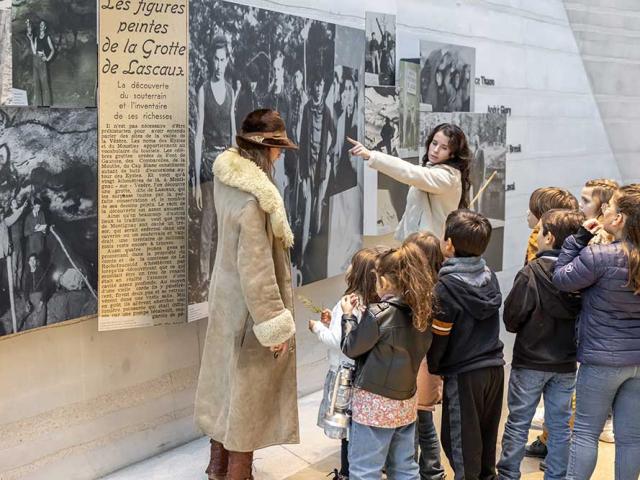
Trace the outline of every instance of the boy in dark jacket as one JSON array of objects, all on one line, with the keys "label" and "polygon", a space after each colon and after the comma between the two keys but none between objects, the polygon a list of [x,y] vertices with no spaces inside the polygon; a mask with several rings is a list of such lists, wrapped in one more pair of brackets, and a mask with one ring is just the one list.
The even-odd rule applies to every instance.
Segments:
[{"label": "boy in dark jacket", "polygon": [[489,242],[492,228],[487,218],[470,210],[457,210],[449,214],[446,223],[442,251],[446,259],[439,273],[439,278],[434,290],[435,302],[432,328],[433,342],[427,356],[429,371],[444,378],[443,414],[441,431],[443,448],[455,473],[455,478],[495,478],[496,442],[502,406],[504,374],[503,345],[499,338],[500,327],[499,312],[502,300],[497,278],[481,257]]},{"label": "boy in dark jacket", "polygon": [[523,268],[516,276],[513,287],[505,302],[503,318],[507,330],[516,334],[508,396],[509,414],[502,441],[502,455],[498,463],[499,479],[520,479],[520,465],[524,456],[529,428],[542,395],[545,403],[545,423],[548,433],[545,479],[565,479],[569,451],[571,404],[575,383],[576,367],[575,322],[580,309],[580,295],[560,292],[552,283],[553,271],[564,239],[578,231],[584,220],[583,213],[567,210],[555,209],[547,212],[542,216],[540,229],[537,240],[538,253],[535,259]]}]

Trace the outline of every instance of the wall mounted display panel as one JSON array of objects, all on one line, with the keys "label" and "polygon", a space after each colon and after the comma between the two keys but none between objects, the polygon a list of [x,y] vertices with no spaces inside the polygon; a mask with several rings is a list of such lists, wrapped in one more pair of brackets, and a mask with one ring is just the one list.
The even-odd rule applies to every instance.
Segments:
[{"label": "wall mounted display panel", "polygon": [[97,310],[96,288],[98,273],[97,248],[97,119],[95,110],[79,109],[42,109],[5,107],[0,110],[0,208],[2,216],[0,223],[0,335],[21,332],[95,314]]}]

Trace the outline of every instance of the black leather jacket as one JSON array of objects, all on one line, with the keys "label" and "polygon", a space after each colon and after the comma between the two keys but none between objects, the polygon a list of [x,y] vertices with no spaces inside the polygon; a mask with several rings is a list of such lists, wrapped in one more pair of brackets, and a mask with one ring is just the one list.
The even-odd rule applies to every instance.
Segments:
[{"label": "black leather jacket", "polygon": [[413,327],[411,310],[403,300],[395,296],[383,302],[369,305],[360,322],[352,315],[343,315],[341,349],[346,356],[355,360],[356,368],[354,386],[391,399],[402,400],[411,398],[416,393],[416,380],[419,366],[431,343],[432,335],[429,329],[422,333]]}]

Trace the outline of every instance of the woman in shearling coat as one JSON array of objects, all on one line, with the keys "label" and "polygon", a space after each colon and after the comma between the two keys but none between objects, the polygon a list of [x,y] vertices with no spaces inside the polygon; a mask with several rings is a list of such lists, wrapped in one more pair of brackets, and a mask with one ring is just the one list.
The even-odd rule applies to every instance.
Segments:
[{"label": "woman in shearling coat", "polygon": [[207,473],[211,480],[245,480],[253,478],[251,474],[253,451],[270,445],[298,443],[298,426],[293,306],[289,251],[294,241],[281,197],[271,178],[274,163],[280,155],[280,148],[297,149],[287,138],[284,122],[276,111],[263,109],[250,113],[244,121],[241,134],[237,136],[238,147],[226,150],[214,162],[214,199],[218,220],[218,244],[209,293],[209,320],[196,396],[195,417],[197,424],[211,439],[211,459]]}]

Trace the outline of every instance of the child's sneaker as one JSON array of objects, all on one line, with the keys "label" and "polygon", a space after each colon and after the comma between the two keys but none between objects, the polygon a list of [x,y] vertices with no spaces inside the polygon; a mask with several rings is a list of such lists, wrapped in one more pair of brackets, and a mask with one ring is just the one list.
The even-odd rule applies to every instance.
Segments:
[{"label": "child's sneaker", "polygon": [[525,447],[525,456],[528,457],[540,458],[544,459],[547,454],[547,446],[538,439],[537,439]]},{"label": "child's sneaker", "polygon": [[329,480],[347,480],[350,478],[347,476],[345,476],[339,473],[338,469],[335,469],[326,476],[328,477],[332,475],[334,476]]}]

